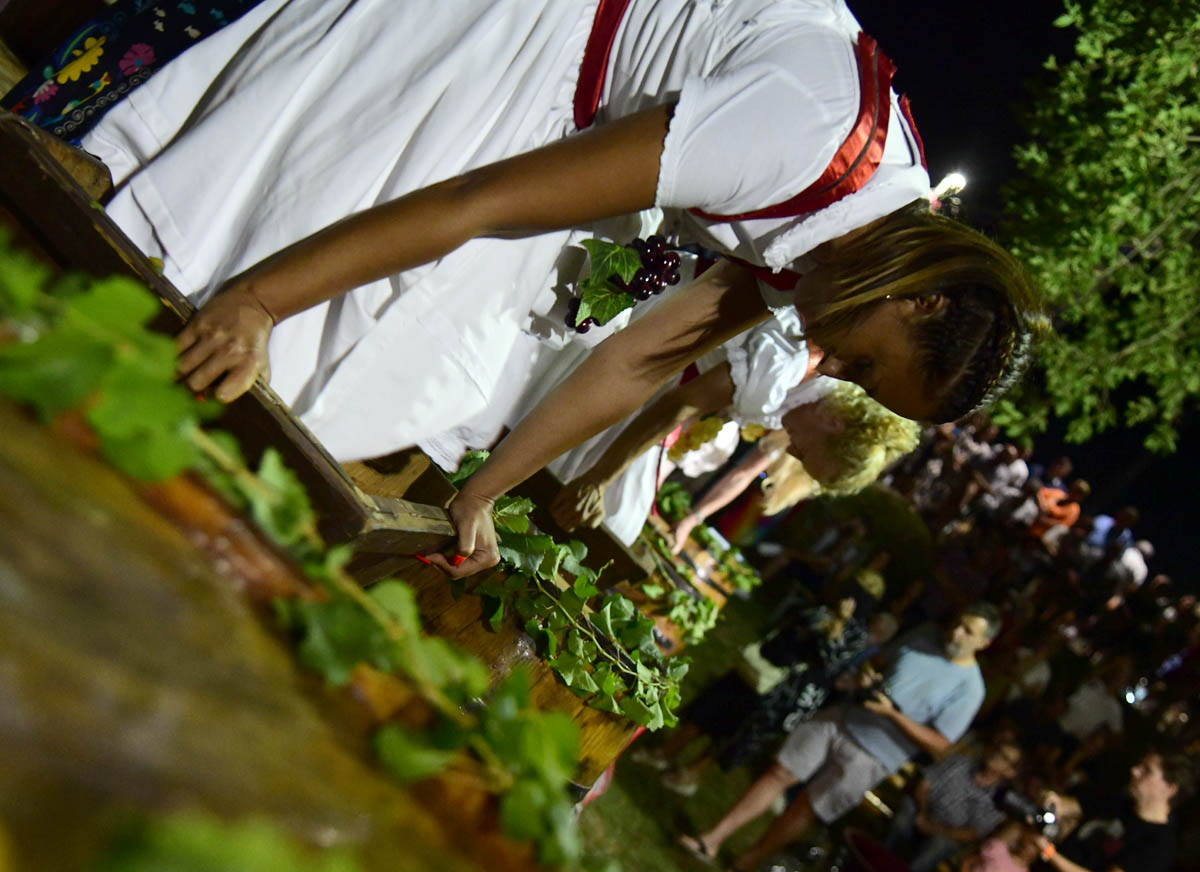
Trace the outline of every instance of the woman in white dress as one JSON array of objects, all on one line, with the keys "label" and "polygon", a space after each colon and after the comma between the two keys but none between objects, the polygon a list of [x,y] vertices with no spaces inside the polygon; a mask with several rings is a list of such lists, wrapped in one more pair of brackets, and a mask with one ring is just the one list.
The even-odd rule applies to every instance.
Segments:
[{"label": "woman in white dress", "polygon": [[697,292],[681,294],[606,343],[505,441],[450,508],[460,535],[458,576],[497,560],[489,510],[493,498],[557,455],[639,407],[664,380],[706,351],[767,316],[767,304],[795,304],[825,353],[824,372],[858,381],[886,405],[912,418],[957,418],[1002,387],[1025,346],[1037,296],[1011,257],[971,231],[908,206],[929,189],[917,136],[890,84],[890,65],[839,0],[637,0],[423,3],[382,0],[268,0],[167,67],[108,115],[83,143],[109,166],[119,189],[108,210],[178,286],[204,305],[180,336],[180,366],[190,387],[231,400],[274,365],[273,385],[338,458],[381,454],[454,426],[488,406],[504,361],[520,332],[552,333],[566,303],[555,290],[555,264],[572,239],[602,233],[597,222],[658,205],[667,212],[670,233],[731,256]]}]

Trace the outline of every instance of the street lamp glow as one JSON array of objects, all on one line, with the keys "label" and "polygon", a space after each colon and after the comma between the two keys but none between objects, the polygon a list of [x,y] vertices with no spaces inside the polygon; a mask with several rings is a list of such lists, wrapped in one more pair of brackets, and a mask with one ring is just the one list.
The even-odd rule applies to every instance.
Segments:
[{"label": "street lamp glow", "polygon": [[961,172],[952,172],[944,177],[942,180],[932,192],[935,199],[940,198],[946,194],[958,192],[965,188],[967,184],[967,179]]}]

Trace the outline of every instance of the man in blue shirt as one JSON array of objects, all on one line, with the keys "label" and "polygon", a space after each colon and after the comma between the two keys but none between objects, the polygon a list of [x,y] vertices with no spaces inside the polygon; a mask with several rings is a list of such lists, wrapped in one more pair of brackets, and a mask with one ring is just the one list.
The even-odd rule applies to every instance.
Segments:
[{"label": "man in blue shirt", "polygon": [[712,858],[728,836],[766,810],[792,785],[805,782],[804,791],[735,865],[736,870],[750,870],[804,832],[816,817],[829,824],[858,804],[866,793],[920,750],[935,754],[944,750],[964,734],[984,699],[984,685],[975,655],[992,641],[1000,629],[999,612],[989,603],[977,603],[968,608],[948,633],[916,632],[898,645],[883,676],[869,673],[866,678],[875,691],[864,703],[827,712],[797,727],[787,739],[773,764],[709,832],[679,840],[682,846],[696,855]]}]

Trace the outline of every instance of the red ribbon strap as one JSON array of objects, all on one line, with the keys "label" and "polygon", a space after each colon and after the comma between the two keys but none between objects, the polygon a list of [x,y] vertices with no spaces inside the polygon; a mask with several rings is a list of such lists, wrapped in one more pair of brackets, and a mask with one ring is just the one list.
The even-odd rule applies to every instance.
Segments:
[{"label": "red ribbon strap", "polygon": [[828,166],[813,184],[793,198],[765,209],[734,215],[717,215],[694,209],[688,211],[707,221],[726,222],[756,219],[793,217],[810,213],[825,207],[859,189],[870,179],[882,161],[891,107],[890,88],[896,66],[881,52],[874,38],[860,32],[855,50],[860,76],[860,105],[858,118],[850,133]]},{"label": "red ribbon strap", "polygon": [[610,55],[617,31],[629,4],[630,0],[600,0],[585,49],[573,102],[573,114],[577,129],[584,130],[593,123],[599,106],[606,77]]}]

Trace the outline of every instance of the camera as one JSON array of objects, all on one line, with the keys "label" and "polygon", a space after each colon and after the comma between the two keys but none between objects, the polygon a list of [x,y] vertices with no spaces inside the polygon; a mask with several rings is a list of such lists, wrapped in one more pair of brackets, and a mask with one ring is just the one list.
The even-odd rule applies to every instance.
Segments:
[{"label": "camera", "polygon": [[881,678],[864,687],[855,688],[850,695],[853,702],[861,704],[874,699],[877,693],[885,693],[885,684],[882,678]]},{"label": "camera", "polygon": [[999,793],[995,799],[996,806],[1011,817],[1032,824],[1044,837],[1053,840],[1060,834],[1060,820],[1055,804],[1051,802],[1044,806],[1010,788],[1006,788]]}]

